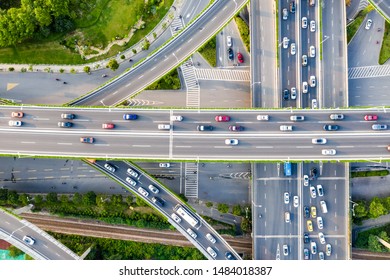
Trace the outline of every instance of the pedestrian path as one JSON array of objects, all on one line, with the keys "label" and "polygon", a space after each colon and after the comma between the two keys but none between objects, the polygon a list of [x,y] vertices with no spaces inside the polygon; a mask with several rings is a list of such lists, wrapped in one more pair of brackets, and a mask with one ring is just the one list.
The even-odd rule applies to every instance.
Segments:
[{"label": "pedestrian path", "polygon": [[185,196],[189,198],[198,198],[198,164],[196,163],[185,163]]},{"label": "pedestrian path", "polygon": [[200,108],[200,90],[199,86],[195,72],[195,67],[194,69],[192,58],[188,60],[180,66],[186,89],[186,107]]},{"label": "pedestrian path", "polygon": [[390,65],[376,65],[374,66],[353,67],[348,69],[348,78],[351,79],[365,78],[378,77],[390,76]]},{"label": "pedestrian path", "polygon": [[249,70],[217,69],[203,69],[195,68],[195,73],[198,79],[201,80],[210,80],[231,81],[250,81],[250,74]]}]

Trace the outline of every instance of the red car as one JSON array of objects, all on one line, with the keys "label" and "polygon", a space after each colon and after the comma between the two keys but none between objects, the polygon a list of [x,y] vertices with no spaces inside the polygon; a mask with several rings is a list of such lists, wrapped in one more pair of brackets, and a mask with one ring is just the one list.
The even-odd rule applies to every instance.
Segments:
[{"label": "red car", "polygon": [[220,122],[226,122],[230,121],[230,117],[225,115],[219,115],[215,117],[215,121]]},{"label": "red car", "polygon": [[24,115],[23,112],[12,112],[11,115],[11,117],[22,118],[23,118]]},{"label": "red car", "polygon": [[364,118],[364,120],[369,121],[374,121],[378,120],[378,116],[376,115],[365,115]]},{"label": "red car", "polygon": [[103,123],[102,126],[103,129],[112,129],[116,126],[112,123]]},{"label": "red car", "polygon": [[239,52],[237,54],[237,59],[239,63],[244,63],[244,59],[242,54]]}]

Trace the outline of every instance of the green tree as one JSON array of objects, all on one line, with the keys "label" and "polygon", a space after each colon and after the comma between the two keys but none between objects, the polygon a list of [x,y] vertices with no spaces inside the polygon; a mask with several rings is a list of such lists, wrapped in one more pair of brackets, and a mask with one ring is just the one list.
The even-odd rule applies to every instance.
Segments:
[{"label": "green tree", "polygon": [[355,217],[358,218],[362,218],[367,217],[368,213],[368,210],[365,202],[363,201],[359,202],[358,203],[354,208]]},{"label": "green tree", "polygon": [[233,215],[240,216],[242,213],[242,209],[240,205],[235,205],[234,207],[233,205],[233,209],[232,211]]},{"label": "green tree", "polygon": [[19,196],[17,192],[12,190],[13,191],[8,191],[8,202],[11,204],[18,204],[19,200]]},{"label": "green tree", "polygon": [[136,198],[136,204],[139,206],[148,206],[148,204],[143,200],[145,199],[143,199],[138,196]]},{"label": "green tree", "polygon": [[8,199],[8,189],[0,189],[0,202],[2,203],[6,203]]},{"label": "green tree", "polygon": [[205,207],[211,208],[213,205],[213,203],[208,201],[208,203],[207,201],[205,205],[207,206]]},{"label": "green tree", "polygon": [[29,199],[28,195],[23,193],[24,194],[20,194],[19,196],[19,200],[22,205],[25,206],[29,204]]},{"label": "green tree", "polygon": [[132,195],[128,195],[126,198],[126,202],[128,205],[129,206],[132,204],[134,199]]},{"label": "green tree", "polygon": [[85,73],[90,73],[91,69],[89,66],[85,66],[83,69]]},{"label": "green tree", "polygon": [[53,192],[49,193],[48,193],[46,197],[46,201],[49,203],[54,203],[58,202],[58,197],[57,193]]},{"label": "green tree", "polygon": [[16,247],[12,245],[8,248],[9,252],[9,255],[13,258],[15,258],[23,254],[24,254],[24,252]]},{"label": "green tree", "polygon": [[35,204],[39,205],[40,204],[43,202],[43,196],[41,195],[36,195],[34,198],[34,200]]},{"label": "green tree", "polygon": [[382,202],[385,208],[389,211],[390,211],[390,197],[385,197],[387,198],[383,198],[383,202]]},{"label": "green tree", "polygon": [[67,204],[69,202],[69,198],[68,195],[63,194],[63,195],[60,196],[60,200],[62,204]]},{"label": "green tree", "polygon": [[142,44],[142,49],[144,50],[148,50],[150,46],[150,43],[148,39],[145,39]]},{"label": "green tree", "polygon": [[82,200],[84,205],[88,205],[91,206],[96,205],[96,195],[93,191],[89,191],[91,192],[88,192],[82,196]]},{"label": "green tree", "polygon": [[80,193],[75,193],[72,200],[75,205],[80,205],[82,202],[82,197]]},{"label": "green tree", "polygon": [[385,231],[381,231],[378,235],[378,237],[386,241],[387,242],[389,242],[389,238],[387,232]]},{"label": "green tree", "polygon": [[376,236],[370,234],[368,240],[368,249],[372,251],[378,252],[382,252],[382,246],[379,242]]},{"label": "green tree", "polygon": [[218,211],[222,213],[227,213],[229,211],[229,207],[228,205],[223,203],[219,203],[217,207]]},{"label": "green tree", "polygon": [[109,61],[106,67],[109,68],[114,71],[118,69],[119,67],[119,66],[118,62],[114,59],[113,59]]},{"label": "green tree", "polygon": [[386,209],[383,205],[378,197],[374,197],[370,204],[369,209],[369,213],[371,218],[376,218],[382,215],[388,214]]},{"label": "green tree", "polygon": [[243,231],[247,232],[251,232],[252,230],[252,228],[251,223],[249,219],[243,218],[241,223],[241,227]]}]

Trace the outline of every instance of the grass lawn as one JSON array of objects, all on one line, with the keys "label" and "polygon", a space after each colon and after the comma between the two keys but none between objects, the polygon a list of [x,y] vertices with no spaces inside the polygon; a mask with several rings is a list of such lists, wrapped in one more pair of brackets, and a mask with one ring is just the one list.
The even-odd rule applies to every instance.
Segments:
[{"label": "grass lawn", "polygon": [[382,64],[386,62],[390,57],[390,25],[386,20],[385,22],[385,31],[381,49],[379,60],[379,64]]},{"label": "grass lawn", "polygon": [[368,5],[365,9],[359,12],[355,19],[351,24],[347,26],[347,42],[349,43],[352,38],[357,31],[364,19],[367,13],[368,13],[374,9],[375,8],[371,5]]},{"label": "grass lawn", "polygon": [[217,59],[216,54],[216,37],[213,37],[204,45],[199,49],[199,53],[206,59],[211,66],[216,67],[216,63]]},{"label": "grass lawn", "polygon": [[[6,48],[0,48],[0,62],[4,63],[49,64],[82,64],[88,62],[83,60],[79,54],[59,44],[59,42],[65,40],[72,45],[75,38],[80,45],[87,46],[92,45],[103,49],[111,41],[117,37],[124,38],[129,32],[131,28],[139,19],[143,6],[144,0],[94,0],[90,2],[90,7],[83,7],[90,12],[76,21],[76,31],[71,34],[53,34],[49,38],[42,40],[31,40],[15,46]],[[161,6],[154,14],[150,13],[147,18],[144,17],[145,24],[143,28],[136,31],[127,46],[119,46],[115,45],[108,53],[99,57],[89,60],[91,62],[106,58],[111,56],[130,47],[139,41],[159,23],[172,4],[174,0],[165,0]]]}]

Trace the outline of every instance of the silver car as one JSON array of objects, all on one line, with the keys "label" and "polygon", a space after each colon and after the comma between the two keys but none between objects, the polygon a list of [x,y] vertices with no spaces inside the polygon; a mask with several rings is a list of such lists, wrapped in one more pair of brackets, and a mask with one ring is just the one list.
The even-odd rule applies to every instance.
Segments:
[{"label": "silver car", "polygon": [[310,46],[309,51],[309,56],[311,57],[315,57],[315,52],[316,54],[315,47],[314,46]]},{"label": "silver car", "polygon": [[373,130],[385,130],[387,129],[387,125],[385,124],[373,124],[372,127]]},{"label": "silver car", "polygon": [[302,17],[301,24],[302,28],[307,28],[307,17]]},{"label": "silver car", "polygon": [[325,138],[313,138],[312,140],[312,144],[318,144],[322,145],[327,143],[327,139]]},{"label": "silver car", "polygon": [[114,167],[111,165],[107,163],[103,165],[105,166],[104,167],[111,172],[115,172],[116,171],[115,167]]},{"label": "silver car", "polygon": [[130,168],[128,168],[127,171],[127,173],[135,178],[136,178],[140,175],[132,169]]},{"label": "silver car", "polygon": [[310,23],[310,30],[311,32],[315,32],[316,30],[316,24],[314,20],[311,20]]},{"label": "silver car", "polygon": [[132,179],[133,178],[127,177],[126,179],[126,183],[127,181],[130,185],[135,187],[137,184],[137,182]]},{"label": "silver car", "polygon": [[[146,191],[146,190],[141,187],[140,187],[137,189],[139,193],[146,197],[150,194]],[[129,178],[128,176],[127,178]]]}]

